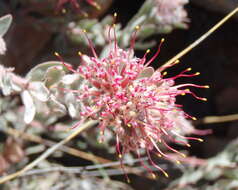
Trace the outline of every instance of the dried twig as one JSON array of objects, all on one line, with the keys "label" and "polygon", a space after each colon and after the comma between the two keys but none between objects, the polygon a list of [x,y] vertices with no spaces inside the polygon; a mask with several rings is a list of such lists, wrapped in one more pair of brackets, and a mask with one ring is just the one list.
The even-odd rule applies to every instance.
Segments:
[{"label": "dried twig", "polygon": [[[36,169],[26,172],[21,176],[40,175],[45,173],[56,172],[62,172],[69,173],[80,174],[83,176],[101,176],[101,175],[100,171],[95,171],[95,169],[97,170],[101,168],[104,168],[111,167],[115,168],[121,165],[121,162],[117,161],[116,162],[112,162],[104,164],[99,164],[82,167],[60,167],[62,166],[56,167],[52,167],[40,169]],[[183,162],[183,166],[187,165],[192,166],[201,166],[206,165],[206,160],[193,157],[180,158],[179,156],[173,154],[169,154],[169,156],[173,157],[182,162]],[[160,164],[160,167],[165,170],[172,169],[177,169],[182,165],[171,164],[168,163],[164,164]],[[108,175],[120,175],[124,172],[120,169],[104,169],[104,170],[107,174]],[[144,157],[140,159],[135,159],[131,161],[123,161],[123,164],[135,164],[135,163],[148,160],[148,157]],[[137,172],[142,173],[147,170],[143,167],[134,167],[129,170],[128,173],[133,173],[134,175],[134,170],[139,171]],[[147,165],[151,170],[156,171],[157,169],[151,165]],[[89,171],[92,170],[94,171]]]},{"label": "dried twig", "polygon": [[201,37],[191,44],[186,48],[175,56],[168,61],[164,64],[163,63],[162,68],[165,67],[165,68],[174,63],[179,59],[189,52],[195,47],[198,45],[214,32],[220,27],[229,19],[238,12],[238,7],[237,7],[214,26],[204,34]]},{"label": "dried twig", "polygon": [[238,121],[238,114],[230,114],[232,115],[218,116],[208,116],[203,118],[196,121],[195,124],[207,124],[218,123],[229,122],[234,121]]},{"label": "dried twig", "polygon": [[27,171],[31,169],[35,166],[40,162],[49,156],[60,147],[68,142],[74,138],[78,135],[83,131],[96,124],[98,122],[94,120],[91,120],[81,125],[80,127],[67,137],[58,143],[51,147],[40,156],[32,162],[24,167],[23,169],[19,170],[19,171],[9,175],[5,176],[1,178],[0,179],[0,184],[4,183],[17,177],[21,175]]},{"label": "dried twig", "polygon": [[[101,172],[97,170],[89,171],[82,170],[79,168],[80,169],[75,168],[59,167],[52,168],[46,169],[39,169],[30,171],[24,174],[24,176],[35,175],[37,175],[50,172],[62,172],[69,173],[80,174],[84,177],[88,176],[92,177],[93,176],[95,177],[102,176]],[[120,169],[105,169],[106,174],[110,176],[115,175],[122,175],[125,173]],[[132,168],[137,170],[141,173],[145,172],[146,170],[144,167],[140,166],[138,167]],[[157,169],[152,166],[149,166],[149,168],[153,171],[157,171]],[[131,173],[129,170],[128,174]],[[173,167],[176,167],[174,164]],[[166,167],[164,168],[166,169],[168,168]],[[163,168],[165,167],[161,167]]]},{"label": "dried twig", "polygon": [[[63,145],[58,148],[58,149],[69,154],[91,161],[95,163],[104,163],[104,165],[112,163],[113,161],[85,152],[80,150]],[[41,144],[47,146],[53,147],[56,143],[52,141],[44,139],[38,136],[26,133],[25,132],[10,128],[9,128],[4,131],[7,133],[15,137],[20,137],[26,140],[27,140]],[[138,170],[134,168],[129,167],[125,167],[126,170],[133,174],[141,176],[141,171]],[[121,166],[117,164],[115,165],[111,165],[111,167],[116,168],[121,168]],[[144,176],[149,178],[151,177],[149,176]]]},{"label": "dried twig", "polygon": [[[6,133],[15,137],[19,137],[25,140],[26,140],[44,145],[50,147],[55,145],[57,143],[55,142],[50,140],[44,139],[41,137],[31,134],[26,133],[22,131],[20,131],[16,129],[11,128],[7,128],[5,131]],[[78,157],[94,162],[105,163],[112,162],[111,160],[105,159],[101,157],[85,152],[68,146],[63,145],[59,147],[58,150],[60,150],[71,155]]]},{"label": "dried twig", "polygon": [[[83,174],[89,170],[93,170],[102,168],[111,167],[120,166],[121,164],[121,162],[120,161],[116,161],[114,162],[107,163],[105,164],[101,164],[91,165],[83,167],[64,167],[60,166],[56,167],[52,167],[40,169],[36,169],[26,172],[21,176],[37,175],[52,172],[61,172],[72,173]],[[123,164],[133,164],[139,162],[148,160],[148,158],[146,157],[144,157],[140,159],[135,159],[132,161],[123,161]],[[163,164],[165,165],[163,166],[167,168],[167,164]]]}]

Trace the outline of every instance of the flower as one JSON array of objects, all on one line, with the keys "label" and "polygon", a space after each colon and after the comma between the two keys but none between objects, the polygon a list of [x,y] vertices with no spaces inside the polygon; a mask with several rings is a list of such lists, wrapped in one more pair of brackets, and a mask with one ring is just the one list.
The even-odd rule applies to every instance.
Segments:
[{"label": "flower", "polygon": [[[161,67],[156,71],[148,65],[153,62],[160,52],[161,45],[164,40],[162,39],[157,52],[150,60],[146,61],[147,54],[151,51],[146,51],[145,55],[141,58],[134,56],[133,49],[135,39],[132,39],[131,47],[127,50],[120,49],[116,41],[115,28],[114,31],[114,42],[111,41],[111,48],[107,56],[103,58],[99,58],[94,49],[91,41],[87,37],[94,56],[89,56],[79,53],[81,57],[82,63],[76,70],[70,65],[62,62],[69,70],[83,77],[84,81],[79,90],[73,90],[81,104],[81,115],[82,119],[79,124],[89,118],[99,120],[100,136],[100,141],[103,142],[103,137],[105,130],[113,131],[116,137],[116,150],[121,161],[124,155],[129,152],[135,152],[140,159],[140,150],[144,149],[147,153],[150,163],[155,167],[161,171],[168,177],[168,174],[153,161],[151,154],[155,154],[178,163],[180,162],[167,154],[163,152],[161,146],[184,157],[186,155],[171,147],[167,142],[173,142],[191,147],[185,140],[195,140],[202,141],[202,139],[193,137],[186,137],[182,135],[191,132],[200,133],[192,128],[192,124],[185,118],[197,119],[189,115],[182,110],[182,105],[176,104],[176,97],[180,95],[190,94],[200,100],[206,101],[206,98],[199,97],[187,87],[210,88],[206,85],[185,84],[175,85],[175,79],[182,77],[191,77],[199,75],[199,72],[190,74],[191,68],[185,70],[176,76],[166,78],[164,70],[169,67]],[[142,162],[141,163],[146,169],[154,175],[150,169]],[[178,60],[170,66],[178,64]]]},{"label": "flower", "polygon": [[0,55],[4,55],[6,51],[6,45],[4,40],[0,35]]},{"label": "flower", "polygon": [[174,27],[181,27],[185,28],[187,27],[186,23],[190,20],[187,17],[187,13],[184,8],[184,5],[188,3],[188,0],[154,0],[156,5],[156,14],[157,20],[159,24],[159,27],[169,30],[170,30]]}]

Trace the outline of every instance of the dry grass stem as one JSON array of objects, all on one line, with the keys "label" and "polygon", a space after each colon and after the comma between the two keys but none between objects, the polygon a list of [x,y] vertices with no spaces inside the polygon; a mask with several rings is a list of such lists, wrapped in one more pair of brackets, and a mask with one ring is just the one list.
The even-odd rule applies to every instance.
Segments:
[{"label": "dry grass stem", "polygon": [[238,114],[230,114],[232,115],[218,116],[208,116],[201,119],[194,123],[197,124],[205,124],[220,123],[235,121],[237,121],[238,119]]},{"label": "dry grass stem", "polygon": [[219,28],[227,21],[238,12],[238,7],[237,7],[214,26],[204,34],[198,39],[195,41],[182,51],[162,65],[162,67],[166,67],[174,63],[197,46],[209,36]]},{"label": "dry grass stem", "polygon": [[0,184],[4,183],[17,177],[36,166],[38,163],[45,159],[58,149],[60,147],[68,142],[77,136],[83,131],[88,128],[93,126],[98,123],[96,122],[98,121],[92,120],[89,121],[83,124],[79,127],[67,137],[58,143],[51,147],[40,156],[32,162],[27,165],[22,169],[12,174],[5,176],[1,178],[0,179]]}]

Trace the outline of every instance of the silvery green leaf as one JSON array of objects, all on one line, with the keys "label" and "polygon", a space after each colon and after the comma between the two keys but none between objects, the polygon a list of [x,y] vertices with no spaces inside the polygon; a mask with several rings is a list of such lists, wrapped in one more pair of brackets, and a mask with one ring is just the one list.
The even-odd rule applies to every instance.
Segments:
[{"label": "silvery green leaf", "polygon": [[8,121],[13,122],[11,123],[16,123],[19,118],[18,117],[20,116],[16,115],[17,114],[13,111],[9,111],[5,113],[4,116],[7,120]]},{"label": "silvery green leaf", "polygon": [[19,92],[23,89],[17,84],[15,84],[11,79],[10,83],[11,83],[12,90],[17,91],[15,92]]},{"label": "silvery green leaf", "polygon": [[135,48],[135,49],[142,50],[147,49],[156,45],[158,43],[154,40],[149,41],[147,42],[148,41],[144,42],[145,41],[137,42],[136,41]]},{"label": "silvery green leaf", "polygon": [[30,71],[26,76],[26,78],[30,80],[31,81],[43,81],[45,78],[46,71],[50,68],[54,66],[58,66],[61,67],[66,70],[62,64],[61,62],[57,61],[50,61],[46,62],[39,64],[31,70]]},{"label": "silvery green leaf", "polygon": [[5,130],[8,126],[8,121],[5,121],[7,120],[3,117],[0,117],[0,131]]},{"label": "silvery green leaf", "polygon": [[82,20],[77,24],[81,27],[79,28],[82,28],[88,30],[90,30],[94,25],[98,23],[98,20],[96,19],[84,19]]},{"label": "silvery green leaf", "polygon": [[[2,66],[0,66],[0,74],[1,72],[0,79],[0,87],[3,93],[3,95],[7,96],[11,94],[13,92],[11,91],[19,92],[23,89],[19,86],[18,81],[16,81],[18,78],[18,76],[17,76],[12,73],[13,69],[14,68],[5,68]],[[16,80],[12,80],[14,79],[14,76]],[[18,79],[21,80],[21,78]]]},{"label": "silvery green leaf", "polygon": [[153,24],[147,24],[149,25],[144,25],[139,32],[138,37],[139,35],[140,39],[144,39],[147,38],[156,33],[156,26]]},{"label": "silvery green leaf", "polygon": [[138,77],[139,79],[142,78],[148,78],[152,76],[154,72],[154,69],[152,67],[148,67],[146,68],[140,73]]},{"label": "silvery green leaf", "polygon": [[182,185],[183,184],[194,184],[202,178],[204,173],[202,170],[200,170],[192,171],[194,170],[187,172],[180,178],[179,178],[177,182]]},{"label": "silvery green leaf", "polygon": [[237,180],[226,179],[223,179],[219,180],[213,185],[214,189],[215,190],[219,189],[224,190],[236,190],[238,187],[238,185]]},{"label": "silvery green leaf", "polygon": [[[136,21],[139,18],[143,16],[147,16],[146,17],[150,14],[152,9],[153,9],[154,1],[155,0],[146,0],[144,4],[141,7],[134,17],[129,21],[127,25],[128,27],[133,25],[134,22],[136,25],[140,24],[140,22]],[[133,29],[135,26],[134,24]],[[136,23],[138,22],[138,24]]]},{"label": "silvery green leaf", "polygon": [[226,167],[231,166],[232,162],[231,162],[229,153],[225,151],[223,151],[223,152],[212,158],[208,160],[208,162],[206,170],[210,171],[214,170],[212,169],[218,166]]},{"label": "silvery green leaf", "polygon": [[174,28],[170,25],[164,25],[162,26],[163,25],[157,27],[157,31],[158,33],[162,33],[166,34],[171,32],[173,29]]},{"label": "silvery green leaf", "polygon": [[79,74],[68,74],[64,76],[63,75],[62,82],[64,84],[69,85],[73,83],[77,80],[79,80],[80,76]]},{"label": "silvery green leaf", "polygon": [[212,173],[211,171],[207,172],[204,174],[204,178],[210,180],[214,180],[218,178],[222,175],[223,175],[223,171],[224,172],[221,168],[217,167],[216,167],[212,169]]},{"label": "silvery green leaf", "polygon": [[187,184],[188,183],[194,183],[201,179],[202,178],[204,173],[203,172],[202,170],[198,170],[196,171],[195,171],[187,175],[186,174],[186,178],[185,176],[184,178]]},{"label": "silvery green leaf", "polygon": [[33,154],[37,154],[44,151],[45,149],[45,145],[39,144],[41,145],[37,145],[33,146],[35,145],[28,147],[24,150],[25,152],[28,156]]},{"label": "silvery green leaf", "polygon": [[181,29],[187,29],[188,27],[188,25],[183,23],[176,23],[175,26],[176,28]]},{"label": "silvery green leaf", "polygon": [[1,86],[3,94],[3,95],[7,96],[11,94],[12,90],[11,81],[11,76],[8,74],[6,74],[5,77],[2,77]]},{"label": "silvery green leaf", "polygon": [[78,113],[77,108],[76,99],[73,93],[67,93],[65,97],[65,101],[68,109],[69,114],[71,117],[75,117],[77,114]]},{"label": "silvery green leaf", "polygon": [[45,75],[45,83],[47,87],[49,87],[54,84],[60,81],[61,79],[65,74],[64,70],[63,70],[62,66],[53,66],[49,68],[48,68]]},{"label": "silvery green leaf", "polygon": [[47,101],[49,97],[49,93],[50,93],[48,89],[45,87],[44,83],[40,82],[31,82],[29,86],[29,90],[32,95],[39,100],[43,102],[46,102]]},{"label": "silvery green leaf", "polygon": [[131,34],[127,32],[125,32],[124,35],[121,36],[121,43],[123,47],[128,47],[130,43],[131,39],[130,41],[131,37]]},{"label": "silvery green leaf", "polygon": [[238,182],[237,178],[235,179],[230,181],[229,185],[228,186],[229,189],[235,189],[236,188],[237,190],[238,186]]},{"label": "silvery green leaf", "polygon": [[223,175],[224,175],[229,178],[236,179],[238,180],[238,169],[234,169],[230,170],[226,170],[224,171],[223,169]]},{"label": "silvery green leaf", "polygon": [[130,31],[132,31],[137,27],[135,26],[139,26],[142,25],[145,20],[146,20],[146,16],[144,15],[141,16],[136,19],[132,21],[134,22],[129,23],[131,24],[129,25],[128,26]]},{"label": "silvery green leaf", "polygon": [[94,30],[97,31],[98,31],[95,35],[96,36],[94,41],[95,45],[102,46],[105,44],[105,39],[99,31],[99,30]]},{"label": "silvery green leaf", "polygon": [[75,105],[73,103],[69,103],[68,106],[68,110],[69,114],[72,118],[76,117],[77,111]]},{"label": "silvery green leaf", "polygon": [[[148,17],[149,15],[149,20],[150,18],[153,22],[152,23],[156,22],[155,23],[155,25],[158,18],[156,15],[157,15],[157,10],[156,6],[154,6],[149,13]],[[159,23],[160,23],[160,22],[159,21]]]},{"label": "silvery green leaf", "polygon": [[68,113],[67,112],[67,110],[65,106],[58,101],[56,99],[53,95],[51,95],[49,100],[48,103],[49,107],[51,108],[53,112],[58,112],[62,114]]},{"label": "silvery green leaf", "polygon": [[146,0],[145,2],[141,7],[138,13],[137,12],[137,16],[139,14],[140,15],[144,14],[148,14],[148,12],[150,12],[153,7],[154,3],[154,0]]},{"label": "silvery green leaf", "polygon": [[104,25],[111,25],[112,24],[114,19],[113,18],[111,15],[109,15],[105,16],[101,21],[101,24]]},{"label": "silvery green leaf", "polygon": [[25,123],[29,124],[30,123],[32,122],[34,118],[36,113],[36,109],[31,95],[30,94],[26,89],[21,95],[22,100],[25,107],[24,119]]},{"label": "silvery green leaf", "polygon": [[12,16],[9,14],[7,15],[6,15],[0,18],[0,36],[3,36],[8,30],[11,24],[12,20]]},{"label": "silvery green leaf", "polygon": [[112,47],[113,49],[113,44],[109,44],[105,46],[104,47],[101,52],[100,57],[100,58],[104,58],[108,56],[111,49]]}]

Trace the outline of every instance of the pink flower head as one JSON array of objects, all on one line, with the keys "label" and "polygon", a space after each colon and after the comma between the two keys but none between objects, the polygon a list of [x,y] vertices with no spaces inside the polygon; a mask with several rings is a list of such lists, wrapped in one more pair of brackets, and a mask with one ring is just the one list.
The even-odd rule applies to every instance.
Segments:
[{"label": "pink flower head", "polygon": [[[202,141],[202,139],[182,136],[188,132],[196,132],[190,123],[186,118],[197,119],[185,113],[182,109],[182,105],[176,104],[176,97],[180,95],[190,94],[198,99],[206,101],[206,98],[201,98],[188,89],[188,87],[209,88],[208,85],[204,86],[192,84],[187,84],[175,85],[175,79],[181,77],[191,77],[199,75],[199,73],[190,74],[191,69],[190,67],[174,77],[166,78],[161,74],[166,68],[162,67],[155,71],[150,65],[160,52],[161,42],[156,53],[152,58],[147,61],[146,57],[150,50],[146,51],[145,55],[141,58],[134,56],[133,49],[135,39],[133,37],[131,47],[127,50],[119,49],[116,39],[115,30],[114,33],[114,43],[110,42],[112,46],[107,56],[103,58],[99,58],[96,53],[90,40],[88,39],[94,56],[89,56],[81,54],[82,63],[75,71],[71,65],[63,63],[69,70],[82,76],[84,81],[79,90],[74,91],[77,95],[82,105],[82,109],[81,116],[83,121],[88,118],[96,119],[100,122],[98,126],[100,129],[101,141],[104,141],[104,130],[112,130],[116,137],[116,150],[121,161],[124,154],[132,151],[140,157],[140,149],[144,149],[147,153],[150,163],[161,171],[167,176],[169,175],[153,161],[151,154],[155,154],[166,159],[179,162],[169,155],[163,152],[161,146],[182,156],[186,156],[167,144],[168,141],[188,146],[190,146],[185,140],[195,140]],[[142,161],[141,163],[148,171],[153,172]],[[177,61],[171,66],[179,62]]]},{"label": "pink flower head", "polygon": [[190,20],[187,17],[187,13],[184,8],[184,5],[188,3],[188,0],[154,0],[157,6],[156,8],[157,10],[157,18],[159,23],[163,28],[165,27],[178,26],[180,25],[185,27],[187,22]]}]

